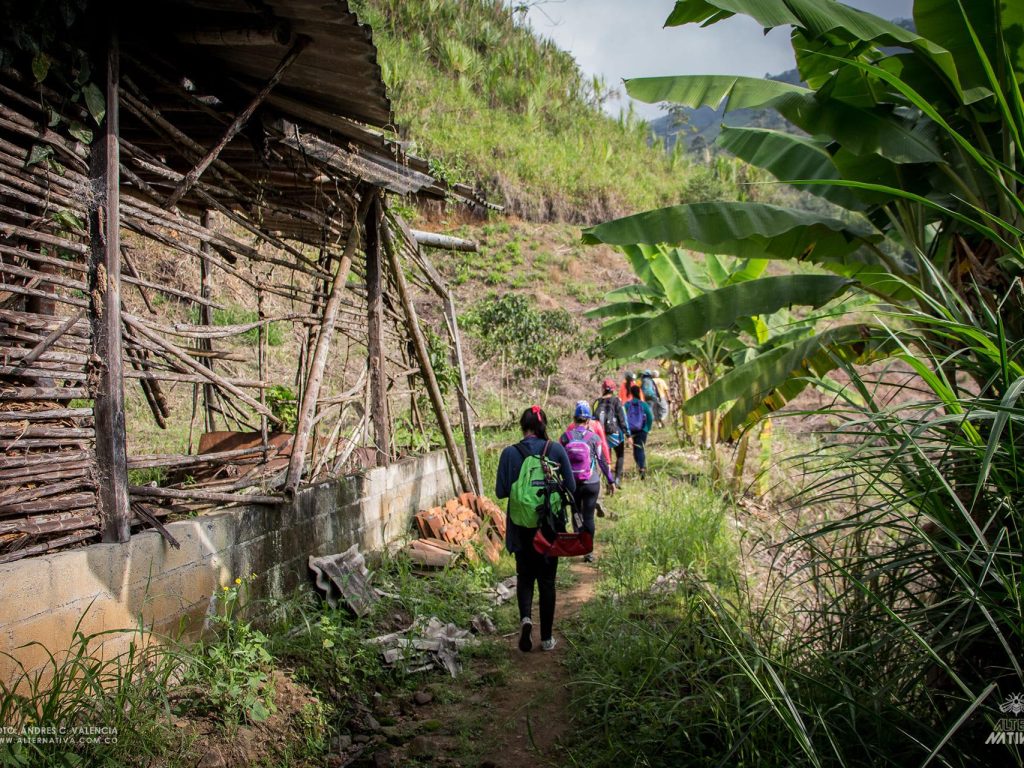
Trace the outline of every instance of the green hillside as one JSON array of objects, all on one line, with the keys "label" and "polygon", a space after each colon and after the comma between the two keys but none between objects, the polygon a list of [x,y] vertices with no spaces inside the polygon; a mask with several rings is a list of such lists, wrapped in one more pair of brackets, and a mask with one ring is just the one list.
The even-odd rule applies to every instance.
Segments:
[{"label": "green hillside", "polygon": [[601,113],[601,102],[609,96],[605,84],[585,79],[571,56],[520,23],[502,0],[357,0],[351,4],[362,20],[372,25],[383,73],[395,106],[396,120],[411,140],[413,152],[433,159],[435,174],[480,185],[510,213],[531,219],[588,222],[701,196],[707,192],[693,188],[691,160],[649,145],[647,124],[632,116],[617,120]]}]

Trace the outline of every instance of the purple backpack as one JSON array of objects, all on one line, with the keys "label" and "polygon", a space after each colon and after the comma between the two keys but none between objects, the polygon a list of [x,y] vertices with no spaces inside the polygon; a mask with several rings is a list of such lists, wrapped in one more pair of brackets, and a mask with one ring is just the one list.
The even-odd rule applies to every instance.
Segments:
[{"label": "purple backpack", "polygon": [[580,427],[570,427],[565,433],[567,440],[565,448],[573,474],[577,482],[585,483],[590,480],[593,470],[594,460],[591,445],[585,439],[590,434],[594,434],[589,429]]},{"label": "purple backpack", "polygon": [[646,414],[642,402],[634,398],[626,403],[625,408],[627,416],[628,427],[631,432],[635,432],[642,431],[646,425]]}]

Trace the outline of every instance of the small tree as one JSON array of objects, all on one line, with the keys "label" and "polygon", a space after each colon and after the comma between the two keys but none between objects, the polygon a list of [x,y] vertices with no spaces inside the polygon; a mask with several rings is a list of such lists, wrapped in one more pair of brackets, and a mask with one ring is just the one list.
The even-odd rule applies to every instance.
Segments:
[{"label": "small tree", "polygon": [[480,340],[478,351],[487,360],[500,359],[502,410],[505,406],[505,391],[511,383],[533,377],[545,377],[545,393],[549,390],[551,377],[558,369],[559,360],[573,350],[580,328],[570,313],[563,309],[551,310],[536,310],[524,295],[508,294],[503,296],[492,295],[478,304],[464,319],[465,328]]}]

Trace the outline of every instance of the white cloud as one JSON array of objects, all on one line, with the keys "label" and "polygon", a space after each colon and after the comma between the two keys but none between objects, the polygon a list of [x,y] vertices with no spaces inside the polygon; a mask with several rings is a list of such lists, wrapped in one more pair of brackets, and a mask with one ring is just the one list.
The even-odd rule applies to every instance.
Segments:
[{"label": "white cloud", "polygon": [[[787,32],[780,29],[765,35],[757,23],[746,17],[736,17],[703,29],[695,25],[665,29],[662,25],[674,6],[672,0],[562,0],[534,3],[527,16],[537,32],[554,40],[559,46],[573,55],[586,75],[602,75],[610,85],[619,85],[624,78],[678,74],[730,74],[756,76],[779,73],[795,66]],[[911,16],[912,0],[847,0],[847,4],[890,18]],[[637,112],[648,118],[659,116],[658,107],[634,102]],[[617,112],[621,105],[609,105],[610,111]]]}]

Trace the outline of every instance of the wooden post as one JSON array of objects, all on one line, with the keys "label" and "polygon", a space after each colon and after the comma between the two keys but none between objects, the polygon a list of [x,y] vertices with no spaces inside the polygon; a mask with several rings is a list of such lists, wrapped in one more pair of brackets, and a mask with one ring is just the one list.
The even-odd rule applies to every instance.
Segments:
[{"label": "wooden post", "polygon": [[449,457],[464,491],[473,493],[473,486],[459,457],[451,428],[437,381],[432,367],[426,342],[421,331],[402,267],[388,228],[385,226],[381,228],[385,248],[398,290],[409,331],[432,405],[444,438]]},{"label": "wooden post", "polygon": [[448,319],[449,327],[453,339],[454,353],[459,375],[458,398],[464,434],[464,439],[467,455],[467,462],[477,495],[484,495],[484,489],[475,439],[475,435],[468,393],[468,389],[462,352],[460,335],[458,330],[456,309],[450,292],[446,292],[444,296],[445,311]]},{"label": "wooden post", "polygon": [[456,311],[453,298],[450,291],[433,265],[419,246],[457,249],[467,251],[477,251],[477,244],[472,241],[409,229],[401,218],[396,215],[395,222],[402,229],[403,235],[417,256],[424,273],[434,289],[443,300],[448,328],[453,347],[453,352],[459,373],[459,385],[457,394],[463,426],[468,468],[478,495],[484,495],[484,490],[477,451],[466,378]]},{"label": "wooden post", "polygon": [[747,460],[749,441],[749,431],[741,437],[737,447],[735,464],[734,464],[732,484],[732,492],[734,496],[739,496],[742,492],[744,472]]},{"label": "wooden post", "polygon": [[90,317],[95,365],[94,415],[96,442],[96,460],[99,476],[97,494],[103,542],[125,542],[129,539],[131,515],[128,492],[124,399],[121,301],[120,297],[121,255],[119,236],[119,112],[118,108],[119,52],[116,36],[111,34],[106,60],[106,123],[91,147],[90,174],[95,193],[89,213],[91,247],[90,262]]},{"label": "wooden post", "polygon": [[757,494],[763,496],[769,491],[769,472],[772,465],[773,455],[772,429],[774,428],[770,416],[762,421],[759,437],[759,462],[757,478]]},{"label": "wooden post", "polygon": [[373,423],[377,466],[386,466],[390,459],[390,444],[387,387],[382,346],[383,324],[382,259],[380,237],[383,213],[379,192],[373,191],[373,200],[365,220],[366,242],[365,246],[368,319],[368,359],[370,398],[370,417]]},{"label": "wooden post", "polygon": [[347,281],[353,258],[359,239],[358,223],[365,214],[367,206],[363,205],[353,218],[350,235],[344,251],[340,259],[328,299],[324,307],[320,330],[311,359],[297,418],[296,429],[284,492],[291,494],[301,481],[312,422],[315,411],[342,293]]},{"label": "wooden post", "polygon": [[[211,247],[208,241],[204,240],[200,243],[200,250],[204,255],[200,262],[200,296],[207,301],[211,301],[212,293],[212,280],[210,260],[206,256],[210,251]],[[205,419],[205,427],[207,432],[214,432],[216,428],[214,413],[214,401],[215,393],[214,386],[210,383],[205,383],[203,388]],[[208,304],[199,304],[200,324],[208,326],[213,326],[212,307]],[[210,210],[204,208],[201,219],[201,223],[204,229],[210,229]],[[212,339],[205,338],[197,341],[201,350],[212,351]],[[214,363],[211,357],[206,364],[213,371]]]},{"label": "wooden post", "polygon": [[281,79],[285,73],[311,41],[309,37],[300,35],[288,53],[278,65],[268,81],[227,128],[221,138],[206,154],[181,180],[169,196],[165,204],[166,209],[173,208],[184,194],[188,192],[211,163],[217,159],[220,153],[245,125]]}]

